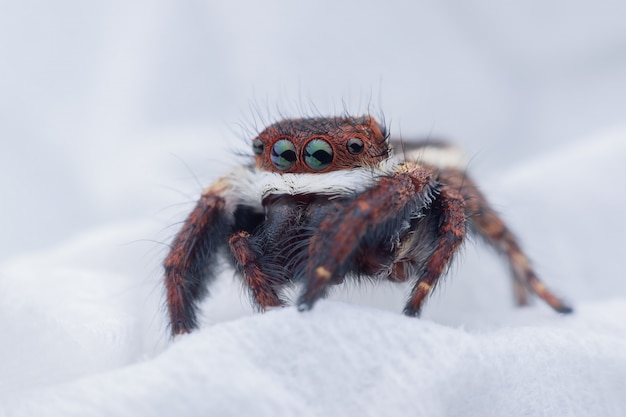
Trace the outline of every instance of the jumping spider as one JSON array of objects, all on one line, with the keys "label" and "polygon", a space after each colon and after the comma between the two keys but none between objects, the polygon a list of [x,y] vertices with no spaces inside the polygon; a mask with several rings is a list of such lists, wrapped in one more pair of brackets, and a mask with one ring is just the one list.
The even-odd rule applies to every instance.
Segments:
[{"label": "jumping spider", "polygon": [[[286,304],[281,291],[291,283],[302,282],[302,292],[297,300],[298,310],[308,310],[327,293],[329,286],[343,281],[344,277],[369,277],[397,282],[415,281],[403,314],[418,317],[425,300],[437,283],[469,231],[474,232],[505,256],[511,268],[517,303],[526,304],[529,290],[537,295],[559,313],[570,313],[572,309],[548,290],[536,275],[514,236],[467,175],[464,165],[445,160],[458,149],[432,141],[400,144],[389,140],[385,129],[372,118],[354,117],[288,119],[269,126],[252,141],[253,161],[226,174],[205,190],[171,245],[171,249],[164,263],[167,300],[172,335],[189,332],[196,327],[198,303],[207,293],[207,285],[214,279],[220,251],[225,253],[249,290],[253,303],[260,310]],[[401,150],[394,155],[392,148]]]}]

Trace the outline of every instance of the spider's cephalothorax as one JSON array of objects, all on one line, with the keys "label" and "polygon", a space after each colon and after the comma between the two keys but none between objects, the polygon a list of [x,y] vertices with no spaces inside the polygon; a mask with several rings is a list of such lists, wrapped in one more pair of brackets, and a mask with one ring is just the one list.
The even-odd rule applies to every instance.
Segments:
[{"label": "spider's cephalothorax", "polygon": [[571,309],[548,290],[537,277],[516,239],[466,174],[463,156],[454,147],[433,141],[396,143],[400,155],[394,156],[385,129],[369,116],[359,117],[287,119],[269,126],[251,142],[255,161],[229,172],[206,189],[174,240],[164,264],[167,301],[172,335],[188,332],[197,326],[196,314],[198,303],[207,293],[207,286],[215,275],[220,253],[227,255],[249,291],[254,304],[260,310],[286,304],[281,292],[292,282],[302,282],[302,292],[297,301],[298,310],[308,310],[326,293],[329,286],[343,281],[344,277],[369,277],[397,282],[412,281],[413,287],[403,313],[418,316],[423,303],[447,268],[469,229],[481,236],[507,258],[511,267],[517,303],[526,304],[528,291],[533,292],[559,312],[568,313]]}]

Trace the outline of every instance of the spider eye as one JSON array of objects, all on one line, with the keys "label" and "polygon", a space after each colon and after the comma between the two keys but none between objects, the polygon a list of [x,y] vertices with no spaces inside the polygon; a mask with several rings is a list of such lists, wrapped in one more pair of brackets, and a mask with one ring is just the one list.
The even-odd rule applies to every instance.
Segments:
[{"label": "spider eye", "polygon": [[354,137],[354,138],[349,139],[347,143],[347,148],[350,154],[356,155],[362,152],[364,148],[364,144],[362,140],[359,138]]},{"label": "spider eye", "polygon": [[271,159],[273,163],[278,169],[282,170],[286,170],[293,166],[296,160],[296,148],[290,140],[286,139],[280,139],[273,145],[271,153]]},{"label": "spider eye", "polygon": [[258,138],[254,140],[252,145],[253,153],[258,156],[262,154],[264,150],[264,146],[263,142],[259,139]]},{"label": "spider eye", "polygon": [[332,163],[333,157],[333,151],[331,145],[326,141],[322,139],[313,139],[305,146],[304,159],[306,164],[314,170],[322,170],[328,167]]}]

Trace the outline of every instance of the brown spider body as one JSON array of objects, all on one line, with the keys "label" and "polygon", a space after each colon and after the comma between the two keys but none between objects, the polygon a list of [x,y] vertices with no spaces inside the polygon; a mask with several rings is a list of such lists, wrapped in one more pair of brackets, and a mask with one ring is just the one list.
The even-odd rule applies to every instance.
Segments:
[{"label": "brown spider body", "polygon": [[170,252],[164,263],[168,310],[172,335],[188,332],[197,326],[197,303],[207,294],[207,286],[215,275],[219,252],[225,252],[250,292],[254,305],[259,309],[285,305],[281,290],[295,282],[302,282],[303,290],[297,301],[298,310],[309,310],[318,299],[325,296],[330,285],[342,282],[345,277],[370,277],[398,282],[414,280],[413,288],[403,312],[411,317],[419,315],[424,301],[446,270],[469,230],[481,236],[507,258],[511,267],[518,304],[526,304],[528,290],[535,293],[557,311],[567,313],[573,311],[540,282],[514,236],[465,173],[463,164],[448,160],[457,150],[445,144],[430,142],[399,144],[403,158],[394,157],[385,130],[371,117],[345,118],[288,119],[269,126],[253,140],[254,164],[241,167],[219,179],[205,191],[172,243]]}]

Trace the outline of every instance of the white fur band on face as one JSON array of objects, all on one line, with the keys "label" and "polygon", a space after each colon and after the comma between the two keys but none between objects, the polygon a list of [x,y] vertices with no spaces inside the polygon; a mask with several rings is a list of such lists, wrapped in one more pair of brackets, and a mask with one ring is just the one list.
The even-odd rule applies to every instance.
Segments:
[{"label": "white fur band on face", "polygon": [[466,156],[459,148],[452,146],[432,146],[426,145],[388,159],[376,165],[362,167],[345,170],[332,171],[325,173],[283,173],[263,171],[251,166],[245,166],[237,168],[221,179],[227,184],[226,200],[227,205],[231,205],[233,210],[236,205],[243,204],[261,209],[263,199],[269,195],[288,194],[286,195],[314,194],[344,196],[364,191],[376,184],[380,177],[392,175],[404,161],[430,165],[439,168],[452,168],[464,170],[468,163]]},{"label": "white fur band on face", "polygon": [[232,171],[227,177],[229,188],[228,194],[236,201],[255,207],[260,206],[263,199],[269,195],[276,194],[296,195],[301,194],[345,195],[362,192],[374,185],[380,177],[393,174],[397,167],[397,161],[391,159],[378,165],[323,173],[281,173],[262,171],[255,168],[242,168]]}]

